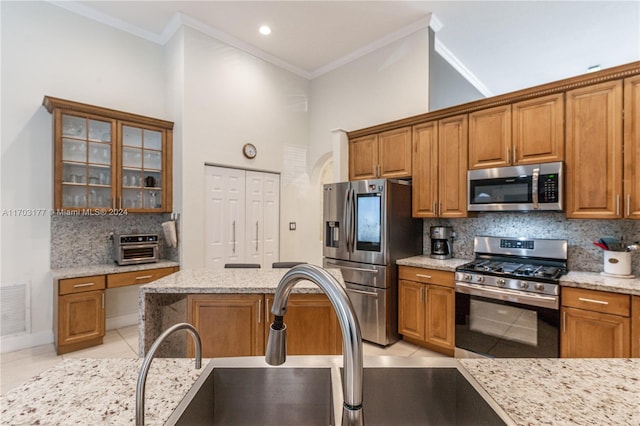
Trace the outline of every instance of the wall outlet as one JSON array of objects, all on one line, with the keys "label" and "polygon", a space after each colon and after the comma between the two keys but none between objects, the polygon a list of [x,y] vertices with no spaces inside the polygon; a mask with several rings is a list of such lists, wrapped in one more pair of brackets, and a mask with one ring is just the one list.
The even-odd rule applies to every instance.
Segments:
[{"label": "wall outlet", "polygon": [[289,230],[291,231],[295,231],[296,229],[296,222],[289,222]]}]

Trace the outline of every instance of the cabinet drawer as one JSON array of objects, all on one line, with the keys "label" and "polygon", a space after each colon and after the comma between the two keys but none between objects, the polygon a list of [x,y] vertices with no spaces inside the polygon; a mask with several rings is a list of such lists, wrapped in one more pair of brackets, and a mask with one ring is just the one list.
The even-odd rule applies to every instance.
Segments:
[{"label": "cabinet drawer", "polygon": [[454,273],[452,272],[415,267],[403,266],[399,266],[399,279],[417,282],[435,284],[450,287],[454,287]]},{"label": "cabinet drawer", "polygon": [[90,276],[59,280],[59,295],[78,293],[96,290],[100,290],[105,288],[105,275],[99,275],[97,276]]},{"label": "cabinet drawer", "polygon": [[113,274],[107,275],[107,288],[113,288],[132,285],[149,283],[174,272],[174,267],[167,267],[169,268],[164,268],[145,270]]},{"label": "cabinet drawer", "polygon": [[629,295],[584,289],[570,288],[562,288],[562,305],[576,308],[628,317],[630,316],[630,297]]}]

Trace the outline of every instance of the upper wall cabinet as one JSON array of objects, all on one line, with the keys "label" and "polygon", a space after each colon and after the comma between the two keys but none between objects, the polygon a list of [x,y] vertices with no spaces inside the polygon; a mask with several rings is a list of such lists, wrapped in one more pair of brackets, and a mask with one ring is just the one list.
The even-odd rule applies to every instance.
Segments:
[{"label": "upper wall cabinet", "polygon": [[93,210],[98,214],[103,209],[121,209],[130,212],[170,212],[172,207],[172,122],[132,114],[45,96],[43,104],[53,116],[54,166],[54,209]]},{"label": "upper wall cabinet", "polygon": [[469,168],[474,169],[546,162],[562,161],[564,157],[564,95],[560,93],[478,111],[469,114]]},{"label": "upper wall cabinet", "polygon": [[461,115],[413,126],[413,181],[412,195],[413,217],[467,217],[466,195],[467,187],[466,173],[467,167],[467,114]]},{"label": "upper wall cabinet", "polygon": [[566,214],[568,218],[593,219],[591,218],[608,219],[621,217],[623,148],[622,129],[623,83],[621,79],[572,90],[567,92],[566,119],[566,161],[567,203]]},{"label": "upper wall cabinet", "polygon": [[350,140],[349,145],[349,180],[356,180],[382,178],[399,178],[410,177],[412,164],[411,153],[412,146],[411,137],[411,127],[404,127],[380,133],[364,136]]},{"label": "upper wall cabinet", "polygon": [[624,186],[624,218],[640,219],[640,75],[624,79]]}]

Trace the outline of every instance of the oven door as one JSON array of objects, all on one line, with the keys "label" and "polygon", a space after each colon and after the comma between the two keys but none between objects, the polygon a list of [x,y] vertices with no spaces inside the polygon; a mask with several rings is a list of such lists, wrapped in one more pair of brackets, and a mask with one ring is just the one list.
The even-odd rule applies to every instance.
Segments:
[{"label": "oven door", "polygon": [[559,358],[559,332],[560,314],[558,297],[534,294],[530,295],[508,290],[456,282],[455,323],[455,337],[456,347],[468,351],[485,356],[500,358]]}]

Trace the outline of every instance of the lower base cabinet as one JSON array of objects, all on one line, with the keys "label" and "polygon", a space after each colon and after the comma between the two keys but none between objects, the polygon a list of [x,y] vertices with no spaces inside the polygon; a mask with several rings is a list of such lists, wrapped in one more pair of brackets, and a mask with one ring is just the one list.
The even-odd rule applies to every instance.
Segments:
[{"label": "lower base cabinet", "polygon": [[[270,326],[274,318],[270,311],[274,296],[270,294],[203,294],[187,296],[187,319],[199,332],[202,342],[203,357],[264,356]],[[324,294],[291,294],[288,301],[286,314],[284,320],[287,327],[287,355],[333,355],[342,353],[342,339],[337,317],[329,300]],[[193,357],[196,351],[192,339],[187,339],[187,356]]]},{"label": "lower base cabinet", "polygon": [[561,358],[615,358],[631,356],[631,331],[630,308],[631,296],[622,294],[574,288],[562,288],[562,305],[561,312],[562,318],[561,342],[560,340]]},{"label": "lower base cabinet", "polygon": [[453,356],[455,347],[454,335],[455,331],[455,303],[454,274],[450,272],[402,266],[399,269],[398,298],[398,330],[405,340],[444,354]]}]

